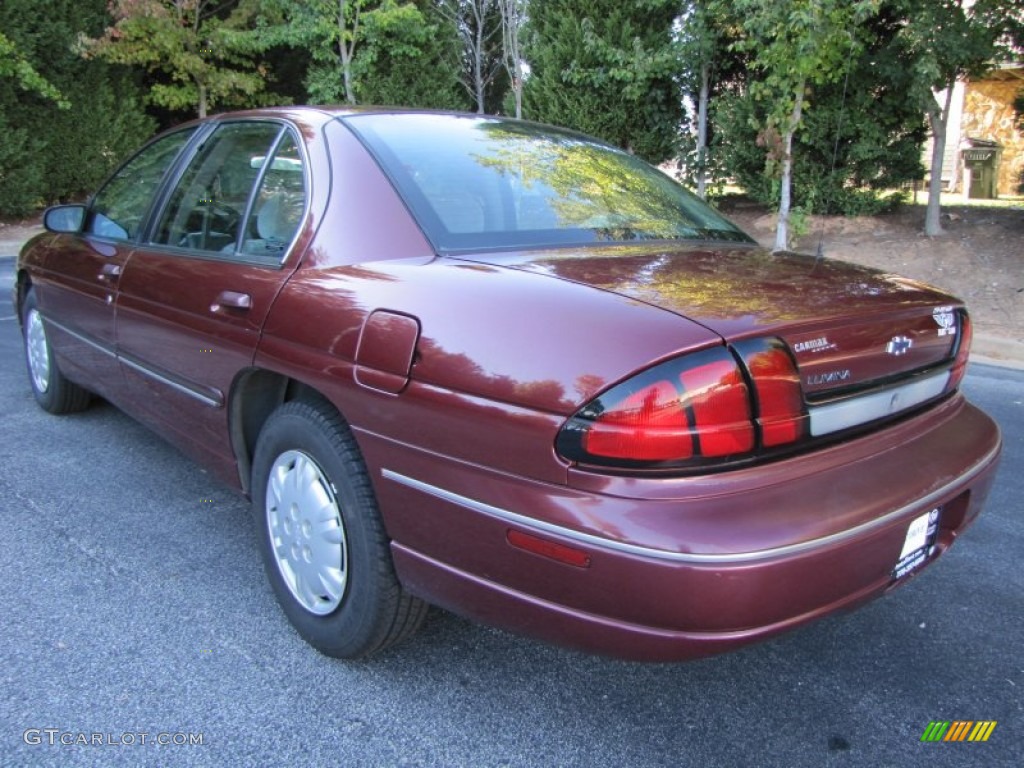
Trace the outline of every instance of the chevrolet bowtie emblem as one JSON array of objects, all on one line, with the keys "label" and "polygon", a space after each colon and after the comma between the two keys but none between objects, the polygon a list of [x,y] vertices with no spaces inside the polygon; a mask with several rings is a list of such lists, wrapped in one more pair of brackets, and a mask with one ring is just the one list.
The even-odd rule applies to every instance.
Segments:
[{"label": "chevrolet bowtie emblem", "polygon": [[887,343],[886,350],[890,355],[899,356],[905,354],[912,347],[913,342],[910,338],[903,336],[895,336]]}]

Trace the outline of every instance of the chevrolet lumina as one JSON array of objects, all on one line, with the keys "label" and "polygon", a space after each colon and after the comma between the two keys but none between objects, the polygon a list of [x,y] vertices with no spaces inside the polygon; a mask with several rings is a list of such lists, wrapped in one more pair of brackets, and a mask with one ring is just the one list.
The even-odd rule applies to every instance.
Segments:
[{"label": "chevrolet lumina", "polygon": [[978,516],[1001,454],[998,428],[960,394],[971,338],[970,318],[960,300],[921,283],[834,260],[768,251],[663,174],[613,147],[561,129],[493,117],[369,109],[284,108],[226,114],[180,126],[154,139],[118,169],[85,205],[53,206],[17,261],[15,293],[31,387],[40,406],[53,414],[84,409],[95,394],[117,405],[251,498],[265,572],[284,613],[305,640],[331,657],[365,657],[411,635],[432,603],[487,624],[588,651],[644,660],[682,659],[728,650],[883,595],[935,561]]}]

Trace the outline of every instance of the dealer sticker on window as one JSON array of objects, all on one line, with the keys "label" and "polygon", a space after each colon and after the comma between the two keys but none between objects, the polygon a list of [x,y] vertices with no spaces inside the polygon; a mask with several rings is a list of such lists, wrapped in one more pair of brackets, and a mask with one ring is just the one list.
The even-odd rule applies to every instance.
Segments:
[{"label": "dealer sticker on window", "polygon": [[899,579],[922,565],[934,552],[937,535],[940,510],[936,508],[914,519],[909,526],[900,555],[893,571],[893,579]]}]

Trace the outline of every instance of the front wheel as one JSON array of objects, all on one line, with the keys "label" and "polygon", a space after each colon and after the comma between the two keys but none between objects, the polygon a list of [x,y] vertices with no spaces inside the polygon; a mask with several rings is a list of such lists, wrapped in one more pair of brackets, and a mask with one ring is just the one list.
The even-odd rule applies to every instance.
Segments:
[{"label": "front wheel", "polygon": [[403,590],[395,574],[389,546],[365,465],[346,422],[327,404],[292,401],[281,406],[269,417],[258,438],[253,464],[253,505],[260,549],[268,579],[285,614],[305,640],[326,655],[343,658],[368,656],[408,637],[421,625],[428,606]]},{"label": "front wheel", "polygon": [[22,311],[22,322],[25,356],[33,394],[38,404],[49,413],[58,414],[70,413],[83,410],[90,404],[91,393],[66,378],[60,370],[49,342],[43,317],[38,309],[34,289],[30,289],[25,298]]}]

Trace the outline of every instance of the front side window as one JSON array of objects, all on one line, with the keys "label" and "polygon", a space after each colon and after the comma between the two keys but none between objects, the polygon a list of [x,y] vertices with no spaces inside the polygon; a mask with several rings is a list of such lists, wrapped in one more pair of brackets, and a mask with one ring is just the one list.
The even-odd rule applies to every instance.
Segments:
[{"label": "front side window", "polygon": [[189,164],[171,195],[153,235],[153,243],[206,252],[234,253],[241,224],[254,186],[260,175],[262,166],[282,128],[279,124],[251,122],[247,123],[228,123],[218,127]]},{"label": "front side window", "polygon": [[86,230],[90,234],[120,240],[134,239],[138,234],[146,214],[163,176],[194,132],[193,128],[176,132],[161,138],[146,147],[117,171],[94,198]]}]

